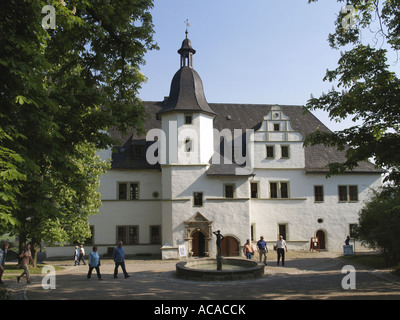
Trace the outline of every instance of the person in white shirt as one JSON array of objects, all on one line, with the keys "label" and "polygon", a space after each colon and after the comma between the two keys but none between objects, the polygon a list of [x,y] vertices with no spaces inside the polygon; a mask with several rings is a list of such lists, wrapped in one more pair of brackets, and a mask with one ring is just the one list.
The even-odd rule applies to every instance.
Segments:
[{"label": "person in white shirt", "polygon": [[84,260],[85,252],[83,245],[80,245],[79,254],[78,261],[78,265],[79,265],[81,260],[83,261],[84,265],[86,265],[85,258]]},{"label": "person in white shirt", "polygon": [[278,240],[276,245],[277,251],[277,265],[279,265],[280,259],[282,256],[282,266],[284,266],[285,251],[285,249],[287,253],[287,248],[285,240],[284,240],[282,235],[280,235],[279,240]]}]

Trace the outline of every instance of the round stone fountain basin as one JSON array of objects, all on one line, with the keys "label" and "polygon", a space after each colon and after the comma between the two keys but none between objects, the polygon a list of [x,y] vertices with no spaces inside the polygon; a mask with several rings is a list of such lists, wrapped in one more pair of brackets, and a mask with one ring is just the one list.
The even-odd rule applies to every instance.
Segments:
[{"label": "round stone fountain basin", "polygon": [[255,261],[241,259],[223,258],[222,270],[217,270],[217,260],[213,259],[206,259],[184,262],[180,262],[176,264],[176,276],[181,279],[190,280],[215,281],[229,281],[236,280],[255,279],[264,276],[264,264],[260,263],[260,264]]}]

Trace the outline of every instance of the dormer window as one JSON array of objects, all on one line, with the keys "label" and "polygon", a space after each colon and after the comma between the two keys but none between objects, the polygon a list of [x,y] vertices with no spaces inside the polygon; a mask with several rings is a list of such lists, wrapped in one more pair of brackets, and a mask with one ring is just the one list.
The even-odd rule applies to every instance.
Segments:
[{"label": "dormer window", "polygon": [[274,123],[273,126],[274,131],[280,131],[280,124],[278,123]]}]

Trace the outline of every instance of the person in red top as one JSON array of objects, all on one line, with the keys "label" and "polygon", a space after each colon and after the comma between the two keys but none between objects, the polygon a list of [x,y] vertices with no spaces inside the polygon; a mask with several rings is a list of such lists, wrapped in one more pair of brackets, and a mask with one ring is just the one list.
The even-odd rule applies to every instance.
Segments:
[{"label": "person in red top", "polygon": [[31,255],[30,246],[30,244],[27,244],[24,250],[20,253],[19,258],[21,259],[21,263],[23,267],[24,271],[22,272],[20,276],[17,277],[17,280],[19,283],[22,276],[26,275],[27,281],[27,283],[31,283],[30,282],[29,263],[32,262],[33,267],[35,267],[35,265]]}]

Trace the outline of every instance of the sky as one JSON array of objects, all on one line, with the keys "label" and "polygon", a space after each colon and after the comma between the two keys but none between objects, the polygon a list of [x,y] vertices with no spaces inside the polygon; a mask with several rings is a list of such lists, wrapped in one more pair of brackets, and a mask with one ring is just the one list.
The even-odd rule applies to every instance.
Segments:
[{"label": "sky", "polygon": [[[322,81],[327,69],[334,69],[340,56],[340,51],[330,48],[327,40],[329,34],[334,32],[334,22],[343,4],[333,0],[321,0],[310,5],[306,0],[154,0],[154,7],[151,11],[155,28],[155,40],[161,49],[148,52],[145,57],[146,63],[141,70],[148,79],[138,94],[143,101],[160,101],[169,95],[171,80],[180,67],[180,58],[177,51],[185,37],[186,19],[190,22],[189,37],[196,52],[193,59],[193,66],[202,79],[206,98],[209,103],[227,103],[305,105],[312,95],[319,97],[323,92],[327,93],[332,87],[331,83]],[[355,125],[351,120],[336,123],[331,121],[324,111],[312,111],[331,131],[340,130]]]}]

